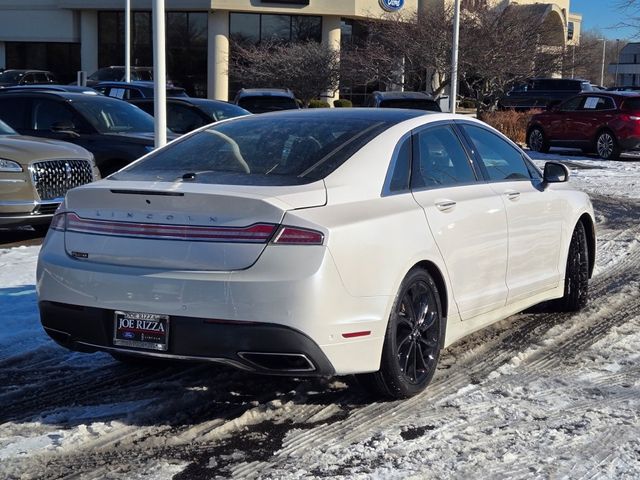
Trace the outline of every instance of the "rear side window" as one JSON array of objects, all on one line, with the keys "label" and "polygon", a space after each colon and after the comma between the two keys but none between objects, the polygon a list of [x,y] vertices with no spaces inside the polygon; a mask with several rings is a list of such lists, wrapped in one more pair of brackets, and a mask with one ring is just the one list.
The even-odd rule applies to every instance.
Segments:
[{"label": "rear side window", "polygon": [[613,100],[609,97],[587,97],[582,107],[582,110],[611,110],[615,108]]},{"label": "rear side window", "polygon": [[414,159],[411,185],[412,189],[438,187],[472,183],[476,181],[476,177],[465,151],[457,136],[449,126],[439,126],[426,129],[416,134],[414,140]]},{"label": "rear side window", "polygon": [[640,97],[636,98],[632,98],[626,99],[624,100],[623,109],[627,111],[636,111],[634,112],[640,111]]},{"label": "rear side window", "polygon": [[559,108],[562,111],[574,111],[578,110],[584,101],[584,97],[578,96],[570,99],[561,104]]},{"label": "rear side window", "polygon": [[29,129],[28,120],[31,101],[25,98],[8,98],[0,98],[0,119],[2,120],[15,130],[22,130]]},{"label": "rear side window", "polygon": [[463,125],[464,130],[470,138],[488,174],[491,181],[525,180],[531,180],[530,172],[526,165],[521,152],[499,136],[483,128],[472,125]]}]

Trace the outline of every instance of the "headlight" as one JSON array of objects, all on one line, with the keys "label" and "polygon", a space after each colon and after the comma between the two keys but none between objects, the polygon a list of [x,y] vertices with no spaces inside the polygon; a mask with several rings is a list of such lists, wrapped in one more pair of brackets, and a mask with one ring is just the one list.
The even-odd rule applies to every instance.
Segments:
[{"label": "headlight", "polygon": [[21,166],[21,165],[16,162],[9,160],[0,158],[0,172],[22,172],[23,170]]}]

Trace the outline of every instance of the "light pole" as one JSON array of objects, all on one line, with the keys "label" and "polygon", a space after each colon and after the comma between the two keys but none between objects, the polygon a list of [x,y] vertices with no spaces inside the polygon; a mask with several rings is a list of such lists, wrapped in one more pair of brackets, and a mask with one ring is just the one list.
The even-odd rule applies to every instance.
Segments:
[{"label": "light pole", "polygon": [[619,84],[618,81],[618,69],[620,61],[619,54],[619,39],[616,39],[616,64],[615,73],[614,86],[616,86]]},{"label": "light pole", "polygon": [[152,8],[153,24],[153,54],[154,66],[153,70],[154,82],[154,118],[155,148],[163,147],[167,142],[166,135],[166,64],[165,41],[165,11],[164,0],[153,0]]},{"label": "light pole", "polygon": [[452,61],[450,97],[450,112],[455,114],[457,105],[456,106],[458,79],[458,48],[459,40],[460,18],[460,0],[455,0],[454,15],[454,24],[452,50]]},{"label": "light pole", "polygon": [[603,41],[602,60],[602,65],[601,74],[600,85],[604,87],[604,80],[605,66],[606,46],[606,37],[601,40]]},{"label": "light pole", "polygon": [[130,0],[125,0],[125,82],[131,82],[131,7]]}]

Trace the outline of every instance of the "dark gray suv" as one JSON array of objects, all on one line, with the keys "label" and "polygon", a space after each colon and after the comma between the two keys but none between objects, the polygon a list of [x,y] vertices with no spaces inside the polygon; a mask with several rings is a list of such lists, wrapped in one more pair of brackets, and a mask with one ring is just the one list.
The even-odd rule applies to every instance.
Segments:
[{"label": "dark gray suv", "polygon": [[545,109],[559,104],[565,100],[581,92],[590,92],[594,90],[589,81],[581,79],[534,78],[530,80],[526,83],[518,85],[500,99],[497,106],[502,109],[528,110],[536,108]]}]

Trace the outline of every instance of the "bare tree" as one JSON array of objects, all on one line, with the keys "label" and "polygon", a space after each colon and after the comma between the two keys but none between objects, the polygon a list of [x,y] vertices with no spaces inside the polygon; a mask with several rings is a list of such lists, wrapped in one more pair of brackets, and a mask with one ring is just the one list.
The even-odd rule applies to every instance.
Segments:
[{"label": "bare tree", "polygon": [[[429,17],[419,18],[418,14],[385,16],[364,24],[368,33],[365,39],[346,46],[342,53],[342,80],[356,84],[379,83],[389,87],[400,86],[411,90],[416,89],[433,90],[437,95],[448,83],[448,74],[441,74],[450,70],[451,32],[451,10],[447,8],[430,12]],[[432,82],[434,74],[438,74],[438,81]]]},{"label": "bare tree", "polygon": [[460,77],[464,88],[474,96],[478,115],[484,111],[494,109],[500,97],[515,84],[537,75],[549,75],[561,70],[563,55],[562,47],[547,46],[544,41],[553,34],[547,28],[544,21],[532,19],[529,10],[510,7],[504,10],[485,8],[478,8],[471,14],[467,15],[461,26],[460,41]]},{"label": "bare tree", "polygon": [[599,84],[601,79],[603,56],[603,46],[605,50],[604,55],[605,66],[604,86],[612,86],[615,82],[614,74],[608,73],[608,64],[618,62],[618,52],[625,44],[614,41],[606,41],[602,33],[598,30],[582,31],[579,45],[569,46],[565,52],[564,67],[564,76],[578,78],[582,78],[590,81],[595,84]]},{"label": "bare tree", "polygon": [[319,97],[325,92],[337,91],[339,76],[339,53],[316,42],[310,41],[302,43],[262,43],[258,45],[249,45],[235,42],[232,47],[234,52],[233,62],[230,67],[233,76],[245,85],[256,87],[289,88],[307,107],[311,100]]}]

